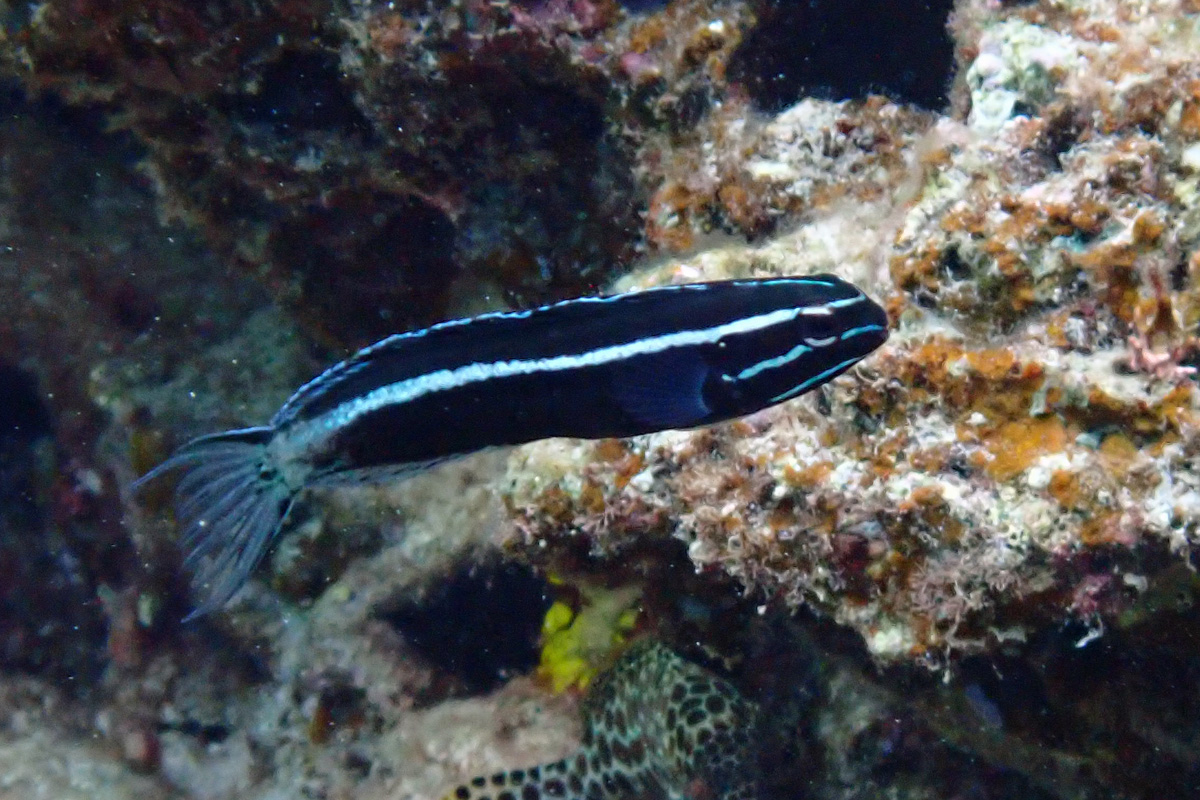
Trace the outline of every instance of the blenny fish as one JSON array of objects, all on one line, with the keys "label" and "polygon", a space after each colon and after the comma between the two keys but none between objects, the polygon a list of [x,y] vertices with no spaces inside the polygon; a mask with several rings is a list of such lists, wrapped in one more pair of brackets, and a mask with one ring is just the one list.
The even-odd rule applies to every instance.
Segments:
[{"label": "blenny fish", "polygon": [[523,311],[489,313],[387,337],[321,374],[288,399],[267,425],[202,436],[186,444],[137,482],[135,489],[172,471],[184,471],[176,487],[176,515],[183,529],[182,543],[200,601],[192,617],[219,608],[239,590],[283,525],[298,495],[309,486],[400,477],[479,450],[554,437],[596,439],[702,426],[745,415],[802,394],[836,377],[885,341],[888,323],[883,309],[854,286],[830,274],[675,285],[604,297],[583,297]]},{"label": "blenny fish", "polygon": [[583,703],[584,726],[582,747],[571,756],[550,764],[477,777],[451,791],[442,800],[633,800],[660,798],[703,798],[707,800],[759,800],[760,780],[757,758],[752,742],[758,732],[760,710],[727,681],[686,660],[653,639],[635,643],[594,686]]}]

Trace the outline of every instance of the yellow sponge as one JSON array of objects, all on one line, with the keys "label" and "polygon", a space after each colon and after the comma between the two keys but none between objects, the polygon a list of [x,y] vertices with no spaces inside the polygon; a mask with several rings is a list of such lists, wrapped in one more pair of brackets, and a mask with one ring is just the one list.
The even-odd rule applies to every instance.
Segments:
[{"label": "yellow sponge", "polygon": [[586,688],[595,676],[612,664],[623,648],[629,634],[636,626],[641,587],[627,586],[614,589],[580,586],[578,590],[581,598],[577,608],[563,601],[556,601],[548,610],[542,624],[542,647],[537,675],[555,693]]}]

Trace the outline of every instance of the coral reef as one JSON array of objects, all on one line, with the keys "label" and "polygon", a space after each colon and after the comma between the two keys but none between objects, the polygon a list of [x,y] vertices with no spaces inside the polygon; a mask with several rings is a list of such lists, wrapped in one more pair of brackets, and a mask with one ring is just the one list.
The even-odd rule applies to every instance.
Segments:
[{"label": "coral reef", "polygon": [[758,118],[746,102],[730,101],[719,107],[702,122],[694,139],[677,143],[660,152],[647,214],[646,231],[648,242],[661,252],[689,253],[715,234],[736,234],[759,240],[804,218],[825,213],[848,202],[873,203],[912,173],[906,154],[933,120],[932,114],[874,97],[862,102],[832,102],[808,97],[770,119]]},{"label": "coral reef", "polygon": [[[960,0],[948,20],[955,74],[941,76],[943,49],[899,85],[835,84],[788,52],[815,14],[855,3],[561,0],[196,5],[52,0],[34,7],[0,2],[4,116],[0,123],[0,294],[7,302],[0,328],[0,796],[226,797],[431,798],[469,776],[552,762],[606,737],[608,704],[666,703],[667,674],[688,673],[770,710],[768,730],[753,740],[763,798],[1143,798],[1190,795],[1199,780],[1195,550],[1200,521],[1200,274],[1200,7],[1192,0]],[[181,628],[185,597],[165,494],[130,503],[128,483],[190,435],[261,421],[344,346],[453,313],[585,292],[712,278],[835,271],[887,304],[894,330],[886,348],[817,395],[717,428],[592,443],[553,441],[467,460],[402,484],[313,492],[297,507],[294,526],[229,612]],[[595,678],[624,638],[646,632],[666,643],[635,650],[611,678]],[[678,794],[704,798],[730,786],[682,771],[667,781]],[[555,577],[553,589],[497,557],[497,544]],[[910,35],[941,47],[939,24]],[[811,65],[838,68],[837,47]],[[592,726],[579,731],[579,688]]]},{"label": "coral reef", "polygon": [[[104,586],[118,592],[135,585],[160,596],[174,568],[169,539],[139,534],[123,524],[123,487],[128,479],[127,426],[151,408],[121,391],[111,404],[104,390],[111,374],[124,373],[131,383],[156,381],[196,367],[189,359],[230,334],[230,322],[263,299],[252,290],[236,288],[215,270],[211,259],[179,228],[163,228],[155,218],[152,199],[133,168],[134,151],[127,140],[102,134],[98,120],[50,100],[29,101],[10,85],[2,89],[9,113],[0,122],[0,238],[0,295],[6,299],[0,334],[3,494],[0,551],[7,577],[2,596],[5,662],[72,676],[81,687],[93,679],[105,655],[105,612],[97,597]],[[189,401],[188,388],[198,388],[195,372],[173,399],[159,399],[216,420],[237,418],[225,395]],[[185,342],[152,340],[144,334],[157,324],[178,325],[185,320],[193,334]],[[225,381],[234,375],[226,358],[219,373]],[[270,391],[259,373],[256,387]],[[109,411],[119,412],[115,430]],[[291,383],[302,371],[284,377]]]},{"label": "coral reef", "polygon": [[145,162],[171,214],[201,229],[218,252],[267,285],[273,295],[329,343],[360,346],[389,332],[505,299],[523,304],[593,288],[634,255],[640,229],[636,153],[645,130],[689,128],[725,92],[724,66],[752,15],[732,0],[696,0],[663,8],[623,9],[611,0],[427,3],[233,3],[209,15],[175,0],[147,3],[47,3],[34,16],[8,15],[2,60],[29,86],[103,107],[146,148]]},{"label": "coral reef", "polygon": [[[755,247],[729,245],[667,264],[633,279],[643,284],[705,276],[785,274],[833,269],[886,300],[896,327],[886,348],[822,395],[715,429],[643,437],[621,448],[549,441],[522,450],[511,464],[508,502],[516,514],[513,542],[557,545],[583,536],[597,552],[614,557],[641,536],[683,539],[696,569],[725,571],[765,598],[814,607],[858,631],[879,660],[943,663],[950,654],[986,650],[1063,620],[1080,620],[1096,635],[1170,565],[1189,562],[1200,517],[1196,476],[1197,400],[1191,366],[1197,344],[1195,169],[1186,155],[1195,145],[1197,19],[1166,5],[1121,5],[1116,16],[1056,13],[1043,4],[1010,8],[963,4],[955,20],[967,96],[963,123],[946,117],[909,145],[908,177],[877,172],[879,195],[810,212],[811,222]],[[766,131],[777,141],[799,141],[805,117],[781,113]]]},{"label": "coral reef", "polygon": [[[0,429],[0,572],[5,576],[0,586],[0,667],[52,673],[63,679],[93,677],[99,665],[98,644],[104,639],[101,615],[88,608],[95,577],[80,555],[87,555],[88,543],[73,536],[77,531],[55,527],[40,500],[65,489],[55,486],[53,445],[48,416],[29,375],[0,363],[0,407],[6,424]],[[58,614],[45,613],[57,608]]]},{"label": "coral reef", "polygon": [[114,748],[78,733],[88,727],[83,709],[71,705],[61,693],[33,681],[0,677],[0,796],[8,800],[53,798],[57,800],[171,800],[179,796],[160,777],[146,774],[147,768],[114,757]]}]

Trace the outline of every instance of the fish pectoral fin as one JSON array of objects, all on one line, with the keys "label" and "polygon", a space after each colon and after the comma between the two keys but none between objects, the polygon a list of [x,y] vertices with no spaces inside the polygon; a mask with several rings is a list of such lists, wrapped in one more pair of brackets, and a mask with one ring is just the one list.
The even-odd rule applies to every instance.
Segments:
[{"label": "fish pectoral fin", "polygon": [[686,428],[700,424],[712,413],[703,396],[703,388],[710,369],[696,348],[676,348],[662,352],[638,356],[622,364],[613,377],[613,390],[615,398],[622,409],[638,422],[655,429]]}]

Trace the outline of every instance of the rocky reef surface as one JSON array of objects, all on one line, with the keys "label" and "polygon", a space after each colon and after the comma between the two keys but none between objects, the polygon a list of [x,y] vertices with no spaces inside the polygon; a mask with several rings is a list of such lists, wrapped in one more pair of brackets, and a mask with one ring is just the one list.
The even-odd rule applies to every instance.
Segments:
[{"label": "rocky reef surface", "polygon": [[[434,798],[472,776],[555,761],[580,745],[579,698],[593,682],[633,698],[641,692],[600,677],[627,641],[652,636],[774,713],[757,738],[764,797],[1059,798],[1188,796],[1200,779],[1200,659],[1195,562],[1200,506],[1200,7],[1192,0],[962,0],[898,13],[901,4],[597,0],[197,3],[53,1],[34,6],[0,3],[0,407],[0,797]],[[850,279],[887,306],[893,334],[883,349],[823,391],[718,428],[597,442],[549,441],[463,461],[405,483],[312,493],[252,584],[227,612],[181,627],[188,603],[166,493],[131,502],[129,482],[189,435],[261,421],[321,366],[381,334],[472,310],[674,282],[825,271]]]}]

